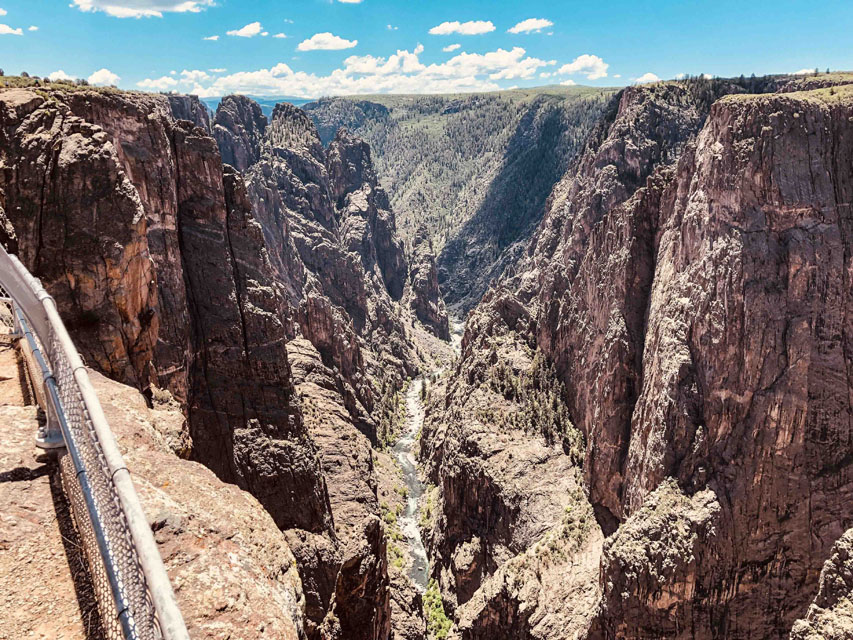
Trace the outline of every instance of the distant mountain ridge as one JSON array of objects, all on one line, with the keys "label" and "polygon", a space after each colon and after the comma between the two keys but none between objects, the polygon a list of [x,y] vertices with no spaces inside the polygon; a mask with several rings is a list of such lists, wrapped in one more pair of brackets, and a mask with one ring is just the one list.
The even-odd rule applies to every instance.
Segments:
[{"label": "distant mountain ridge", "polygon": [[[271,117],[275,105],[284,102],[300,107],[312,101],[312,99],[299,98],[286,96],[276,97],[259,97],[248,95],[246,96],[259,104],[263,113],[267,118]],[[220,103],[225,96],[216,97],[200,98],[201,102],[215,113]]]}]

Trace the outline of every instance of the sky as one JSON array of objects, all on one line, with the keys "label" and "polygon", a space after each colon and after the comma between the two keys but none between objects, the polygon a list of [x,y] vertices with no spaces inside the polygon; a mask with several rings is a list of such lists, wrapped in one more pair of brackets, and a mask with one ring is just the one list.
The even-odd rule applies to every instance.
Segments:
[{"label": "sky", "polygon": [[239,92],[256,96],[317,98],[322,96],[373,93],[433,93],[492,90],[552,84],[614,86],[678,77],[683,74],[721,76],[800,72],[811,69],[853,70],[853,0],[715,0],[573,0],[558,2],[554,0],[179,0],[0,0],[0,65],[8,75],[27,73],[50,78],[86,78],[89,82],[139,90],[194,93],[207,98]]}]

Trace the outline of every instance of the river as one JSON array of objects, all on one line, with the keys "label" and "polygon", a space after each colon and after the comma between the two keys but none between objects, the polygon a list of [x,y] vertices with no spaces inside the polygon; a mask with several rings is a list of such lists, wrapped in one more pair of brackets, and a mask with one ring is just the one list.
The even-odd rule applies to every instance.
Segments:
[{"label": "river", "polygon": [[[404,430],[392,448],[393,455],[402,470],[404,483],[408,493],[405,509],[399,518],[400,528],[405,536],[411,561],[409,576],[417,588],[422,592],[426,590],[429,577],[429,563],[418,523],[419,517],[418,505],[425,488],[420,479],[414,452],[416,439],[424,421],[424,408],[421,396],[424,380],[420,377],[410,383],[405,396],[406,410],[406,420]],[[461,343],[465,325],[464,321],[452,315],[450,319],[451,335],[451,345],[457,356],[461,350]],[[442,372],[440,367],[432,373]]]}]

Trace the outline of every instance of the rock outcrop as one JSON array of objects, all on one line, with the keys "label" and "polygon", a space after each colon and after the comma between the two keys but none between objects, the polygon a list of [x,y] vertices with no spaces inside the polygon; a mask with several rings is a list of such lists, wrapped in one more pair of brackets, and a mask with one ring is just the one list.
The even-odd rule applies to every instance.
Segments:
[{"label": "rock outcrop", "polygon": [[412,240],[411,251],[411,266],[409,278],[409,306],[421,322],[438,337],[444,340],[450,340],[449,319],[439,287],[436,259],[431,247],[431,243],[424,229],[419,229]]},{"label": "rock outcrop", "polygon": [[223,162],[232,166],[239,171],[243,171],[259,160],[261,147],[268,123],[267,119],[256,102],[243,96],[232,95],[223,97],[216,111],[212,132],[217,142]]},{"label": "rock outcrop", "polygon": [[792,640],[840,640],[853,636],[853,529],[847,531],[834,545],[831,555],[826,561],[821,572],[818,593],[812,602],[804,619],[795,622],[791,635]]}]

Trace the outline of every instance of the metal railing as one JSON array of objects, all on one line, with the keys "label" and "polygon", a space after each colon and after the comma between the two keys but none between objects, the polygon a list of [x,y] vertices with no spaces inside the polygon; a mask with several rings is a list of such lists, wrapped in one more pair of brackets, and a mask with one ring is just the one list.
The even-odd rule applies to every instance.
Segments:
[{"label": "metal railing", "polygon": [[188,640],[189,636],[156,544],[127,469],[82,360],[77,352],[59,315],[54,301],[14,255],[10,255],[0,246],[0,328],[18,337],[35,396],[48,418],[35,440],[38,447],[59,452],[62,482],[87,559],[105,637],[111,640]]}]

